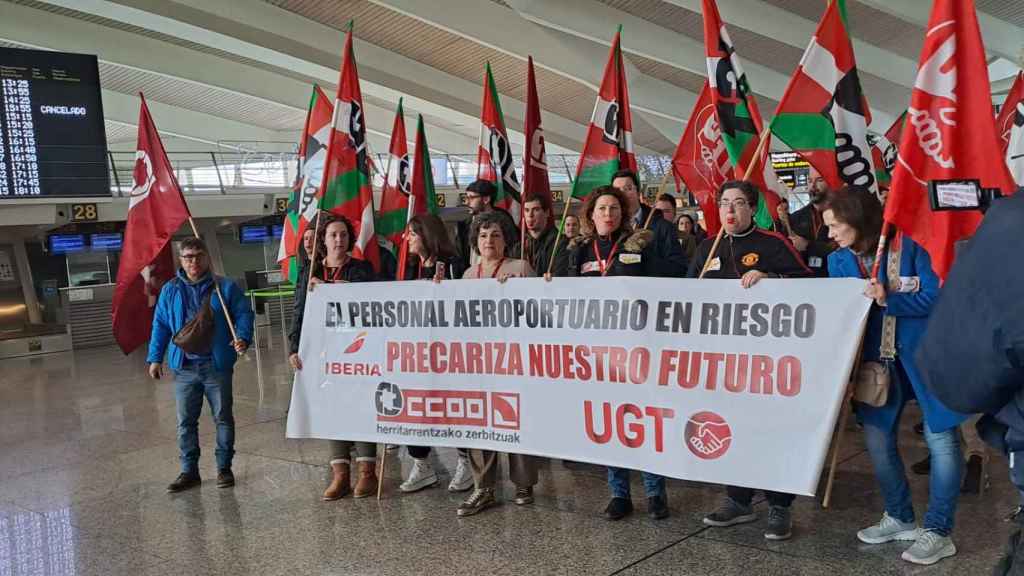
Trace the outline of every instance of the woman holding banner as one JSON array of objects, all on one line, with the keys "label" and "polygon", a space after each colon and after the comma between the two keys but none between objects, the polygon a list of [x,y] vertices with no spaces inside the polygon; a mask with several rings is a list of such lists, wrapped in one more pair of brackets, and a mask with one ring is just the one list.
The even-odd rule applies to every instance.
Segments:
[{"label": "woman holding banner", "polygon": [[[322,283],[355,282],[374,281],[374,271],[370,263],[352,257],[349,253],[355,236],[352,224],[343,217],[323,213],[320,218],[316,255],[324,254],[323,260],[312,262],[312,275],[309,281],[309,291]],[[328,501],[340,499],[351,492],[355,498],[367,497],[374,493],[377,487],[376,466],[376,444],[368,442],[357,442],[330,440],[332,481],[323,494],[323,500]],[[291,354],[288,360],[294,370],[300,370],[304,367],[298,353],[307,291],[301,290],[296,292],[290,343]],[[357,456],[358,478],[354,491],[350,485],[350,454],[354,446]]]},{"label": "woman holding banner", "polygon": [[[431,214],[420,214],[413,217],[408,223],[408,250],[409,256],[402,280],[431,280],[438,283],[445,279],[456,279],[462,277],[461,262],[441,219]],[[439,481],[436,473],[428,458],[431,451],[430,447],[418,446],[408,446],[407,451],[414,461],[409,476],[398,488],[403,492],[414,492],[434,485]],[[448,486],[449,492],[461,492],[473,487],[473,479],[469,462],[468,450],[459,448],[456,469]]]},{"label": "woman holding banner", "polygon": [[[527,261],[508,257],[509,239],[517,238],[518,231],[509,224],[510,220],[498,212],[484,212],[474,218],[470,231],[472,249],[479,255],[479,262],[465,271],[462,279],[495,279],[503,283],[513,277],[534,277],[535,272]],[[475,491],[456,509],[459,517],[474,515],[496,504],[495,489],[497,483],[498,451],[474,449],[469,451]],[[529,456],[509,453],[509,477],[517,487],[514,501],[518,506],[533,503],[533,488],[538,479],[535,459]]]},{"label": "woman holding banner", "polygon": [[[631,250],[627,241],[632,233],[633,214],[628,213],[630,205],[623,191],[611,186],[605,186],[594,189],[585,204],[580,215],[583,237],[579,240],[570,270],[583,277],[628,276],[656,276],[656,271],[652,269],[653,263],[643,257],[643,250]],[[607,467],[607,480],[612,496],[604,512],[608,520],[619,520],[632,513],[633,507],[630,490],[630,469]],[[663,519],[669,515],[664,477],[648,472],[641,472],[648,502],[648,514],[653,519]]]},{"label": "woman holding banner", "polygon": [[[861,542],[877,544],[898,540],[915,541],[902,555],[903,559],[916,564],[931,564],[957,553],[951,537],[960,488],[962,462],[958,426],[966,417],[944,407],[926,387],[915,364],[914,352],[924,333],[933,304],[939,294],[939,279],[932,269],[928,253],[907,237],[897,234],[883,252],[878,279],[868,277],[873,267],[882,223],[882,209],[876,197],[865,189],[851,187],[831,199],[822,215],[831,239],[841,247],[828,257],[830,276],[867,279],[865,295],[874,300],[863,342],[854,406],[864,427],[865,440],[884,499],[885,509],[880,522],[856,533]],[[924,434],[931,457],[931,471],[928,506],[922,529],[916,524],[909,486],[898,449],[899,422],[906,402],[915,396],[925,419]]]},{"label": "woman holding banner", "polygon": [[[691,262],[690,277],[739,280],[744,288],[751,288],[764,278],[810,277],[814,274],[806,266],[788,239],[778,233],[757,228],[753,219],[760,193],[755,185],[748,181],[729,181],[722,184],[717,194],[719,214],[722,225],[718,237],[706,239],[697,250],[697,257]],[[718,509],[702,519],[705,525],[716,527],[728,527],[755,521],[757,517],[752,505],[755,490],[748,487],[728,486],[726,498]],[[795,496],[791,494],[764,491],[769,504],[768,525],[764,533],[765,539],[775,541],[790,539],[792,533],[791,506]]]}]

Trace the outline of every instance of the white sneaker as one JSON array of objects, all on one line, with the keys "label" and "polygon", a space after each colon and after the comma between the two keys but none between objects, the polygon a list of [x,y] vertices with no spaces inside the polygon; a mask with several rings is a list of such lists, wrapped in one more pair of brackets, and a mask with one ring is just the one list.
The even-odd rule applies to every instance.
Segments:
[{"label": "white sneaker", "polygon": [[912,563],[923,565],[931,565],[947,557],[954,556],[957,552],[956,547],[950,537],[941,535],[931,530],[924,530],[911,547],[902,554],[902,559]]},{"label": "white sneaker", "polygon": [[917,540],[921,532],[920,528],[914,522],[906,523],[902,522],[883,513],[883,517],[877,524],[861,530],[857,534],[858,539],[863,542],[869,544],[879,544],[899,540],[904,541]]},{"label": "white sneaker", "polygon": [[453,492],[461,492],[469,490],[474,485],[472,473],[468,457],[464,457],[460,454],[457,460],[457,466],[448,487],[448,491]]},{"label": "white sneaker", "polygon": [[400,491],[407,493],[414,492],[434,485],[438,482],[438,478],[430,462],[426,459],[414,459],[414,463],[408,478],[399,486]]}]

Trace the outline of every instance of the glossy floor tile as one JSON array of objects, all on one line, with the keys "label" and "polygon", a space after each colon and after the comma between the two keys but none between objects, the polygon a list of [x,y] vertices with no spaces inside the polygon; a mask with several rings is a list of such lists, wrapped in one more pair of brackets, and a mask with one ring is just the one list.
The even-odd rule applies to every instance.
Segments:
[{"label": "glossy floor tile", "polygon": [[[770,543],[763,538],[766,503],[758,501],[759,522],[727,529],[703,527],[702,515],[718,506],[722,488],[681,481],[669,481],[670,519],[649,520],[638,477],[634,479],[635,515],[616,523],[606,521],[601,513],[608,498],[603,467],[555,460],[542,462],[535,504],[520,507],[511,503],[512,485],[501,486],[502,505],[472,518],[456,518],[455,509],[463,496],[444,489],[455,466],[455,450],[435,450],[431,457],[440,477],[439,485],[416,494],[401,494],[396,489],[411,463],[404,449],[388,453],[384,499],[320,501],[328,475],[326,442],[285,439],[284,430],[292,379],[278,348],[263,355],[261,383],[254,358],[239,362],[235,374],[236,488],[215,487],[214,440],[207,408],[200,422],[202,487],[169,496],[164,489],[179,471],[171,380],[148,381],[140,355],[125,357],[114,349],[95,349],[33,358],[0,361],[0,576],[122,574],[142,575],[469,574],[790,575],[987,574],[999,555],[1011,526],[1001,519],[1018,503],[1001,460],[993,457],[989,492],[961,498],[954,537],[960,553],[928,569],[907,564],[898,557],[907,544],[864,546],[853,534],[881,516],[881,500],[859,432],[852,424],[845,433],[831,509],[823,510],[818,499],[798,498],[794,506],[795,536],[790,542]],[[910,430],[917,412],[911,408],[905,417],[904,456],[908,464],[926,455],[923,441]],[[910,479],[919,516],[927,503],[927,477]]]}]

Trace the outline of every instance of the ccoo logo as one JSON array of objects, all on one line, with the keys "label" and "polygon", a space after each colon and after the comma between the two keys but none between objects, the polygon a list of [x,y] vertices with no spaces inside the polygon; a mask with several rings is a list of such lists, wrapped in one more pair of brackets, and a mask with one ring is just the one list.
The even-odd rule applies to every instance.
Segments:
[{"label": "ccoo logo", "polygon": [[393,417],[398,415],[402,412],[404,404],[403,394],[398,386],[389,382],[381,382],[378,386],[375,395],[375,403],[376,411],[379,416]]},{"label": "ccoo logo", "polygon": [[691,452],[699,458],[706,460],[711,460],[719,458],[727,452],[731,444],[731,429],[725,420],[717,414],[709,411],[704,411],[693,414],[689,419],[685,427],[684,436],[685,443]]}]

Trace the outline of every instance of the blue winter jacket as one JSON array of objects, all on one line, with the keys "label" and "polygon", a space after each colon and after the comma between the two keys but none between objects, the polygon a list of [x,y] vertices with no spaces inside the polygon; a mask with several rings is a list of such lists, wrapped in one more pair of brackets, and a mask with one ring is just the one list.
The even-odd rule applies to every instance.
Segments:
[{"label": "blue winter jacket", "polygon": [[[931,309],[940,291],[940,282],[931,265],[928,253],[905,235],[900,241],[901,248],[900,276],[908,286],[916,284],[916,290],[898,293],[887,292],[885,308],[873,304],[870,312],[863,342],[862,361],[879,361],[883,317],[887,315],[896,317],[896,355],[909,379],[909,387],[895,385],[898,379],[893,379],[887,404],[881,408],[856,403],[857,412],[865,423],[887,429],[898,417],[911,393],[916,397],[924,413],[926,423],[932,432],[941,432],[958,425],[966,416],[953,411],[943,405],[927,388],[915,363],[915,351],[926,329]],[[846,247],[829,254],[828,263],[830,277],[863,277],[855,253]],[[888,282],[886,253],[880,269],[879,281],[886,286]]]},{"label": "blue winter jacket", "polygon": [[[186,323],[187,275],[179,269],[178,276],[165,284],[162,289],[155,310],[147,359],[148,363],[161,363],[169,347],[168,364],[172,370],[181,370],[186,353],[170,341],[173,337]],[[215,276],[226,304],[230,312],[238,337],[248,344],[252,342],[254,316],[249,302],[238,285],[231,279]],[[237,355],[231,343],[231,334],[224,316],[220,302],[215,293],[211,296],[210,303],[214,319],[214,334],[212,346],[212,353],[215,369],[219,371],[232,371]]]}]

